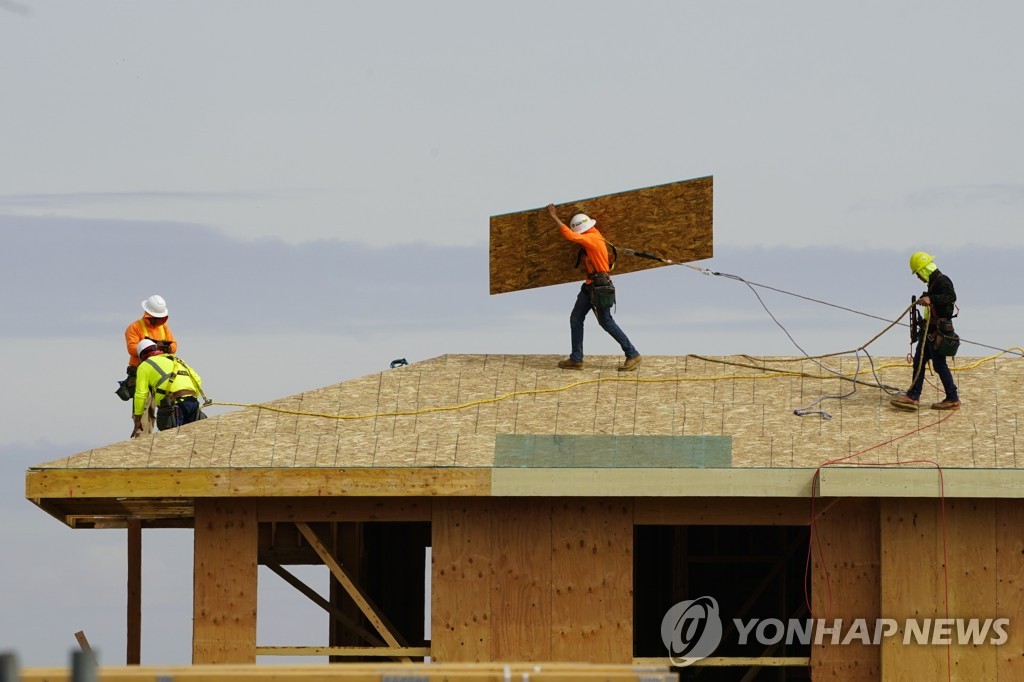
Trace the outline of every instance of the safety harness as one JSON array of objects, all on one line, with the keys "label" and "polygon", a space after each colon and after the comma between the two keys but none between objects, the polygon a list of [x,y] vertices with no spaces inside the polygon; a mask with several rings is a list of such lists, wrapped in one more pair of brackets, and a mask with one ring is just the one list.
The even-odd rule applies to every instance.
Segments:
[{"label": "safety harness", "polygon": [[[160,376],[154,387],[154,391],[162,397],[156,396],[159,404],[168,406],[185,397],[196,395],[196,391],[191,389],[182,389],[178,391],[172,391],[174,379],[178,376],[186,376],[190,378],[203,400],[204,404],[209,402],[198,381],[197,381],[188,365],[181,361],[175,355],[164,355],[173,361],[170,373],[166,372],[156,363],[152,357],[147,358],[144,362],[153,368]],[[178,369],[179,365],[183,369]],[[163,387],[166,382],[166,388]]]}]

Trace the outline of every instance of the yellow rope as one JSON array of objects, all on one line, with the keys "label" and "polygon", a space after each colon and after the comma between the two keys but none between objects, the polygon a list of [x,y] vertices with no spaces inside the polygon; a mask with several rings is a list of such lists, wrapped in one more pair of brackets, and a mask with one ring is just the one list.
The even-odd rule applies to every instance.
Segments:
[{"label": "yellow rope", "polygon": [[[213,402],[209,405],[255,408],[286,414],[341,420],[355,420],[382,417],[414,416],[438,412],[452,411],[504,401],[515,397],[559,393],[586,385],[609,382],[645,384],[696,382],[711,382],[748,379],[752,380],[771,379],[783,377],[800,377],[825,380],[837,378],[837,375],[815,374],[742,364],[723,360],[710,359],[699,356],[688,356],[717,363],[749,367],[767,373],[755,375],[724,375],[712,377],[629,378],[615,377],[601,377],[583,380],[557,387],[516,391],[493,397],[454,405],[428,407],[414,410],[344,415],[306,412],[275,407],[260,403],[251,404],[226,402]],[[1012,351],[1024,352],[1023,348],[1015,347],[981,359],[968,366],[951,368],[955,372],[967,372]],[[909,363],[890,363],[877,367],[876,371],[889,368],[906,368]],[[840,375],[850,378],[869,373],[868,368]]]}]

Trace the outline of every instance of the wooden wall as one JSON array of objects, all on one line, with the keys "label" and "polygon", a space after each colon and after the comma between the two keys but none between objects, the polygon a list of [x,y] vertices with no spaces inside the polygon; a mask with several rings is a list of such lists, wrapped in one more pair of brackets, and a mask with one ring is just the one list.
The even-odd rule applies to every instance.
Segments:
[{"label": "wooden wall", "polygon": [[945,512],[947,571],[944,575],[942,510],[936,500],[896,499],[882,501],[882,606],[884,614],[901,622],[906,618],[946,618],[945,598],[948,580],[949,618],[1009,618],[1009,641],[1000,646],[990,645],[934,645],[904,644],[901,637],[886,640],[881,650],[884,679],[894,681],[930,679],[947,679],[947,662],[954,680],[1020,680],[1024,664],[1024,500],[1007,499],[999,500],[947,500]]},{"label": "wooden wall", "polygon": [[197,498],[195,505],[193,663],[255,663],[256,650],[258,524],[256,514],[256,498]]},{"label": "wooden wall", "polygon": [[435,500],[433,517],[432,658],[440,662],[469,661],[583,661],[599,663],[627,663],[632,661],[632,558],[633,524],[632,501],[577,498],[571,500],[494,498],[488,500],[466,498]]},{"label": "wooden wall", "polygon": [[[710,258],[713,254],[712,217],[713,207],[713,178],[705,177],[561,204],[557,206],[560,219],[567,226],[575,213],[585,213],[597,221],[596,227],[607,240],[618,247],[649,252],[678,263]],[[581,271],[574,268],[578,247],[562,237],[544,206],[537,209],[490,217],[490,293],[495,294],[582,280]],[[613,274],[621,274],[663,266],[657,261],[619,254]]]},{"label": "wooden wall", "polygon": [[[812,530],[814,546],[811,592],[813,617],[831,622],[841,618],[846,625],[853,619],[864,618],[873,623],[879,613],[881,604],[880,575],[881,548],[879,513],[879,499],[844,498],[831,500],[816,500],[817,519]],[[842,680],[846,682],[874,682],[880,678],[881,658],[878,646],[858,644],[834,646],[829,638],[821,646],[812,646],[812,675],[815,680]]]}]

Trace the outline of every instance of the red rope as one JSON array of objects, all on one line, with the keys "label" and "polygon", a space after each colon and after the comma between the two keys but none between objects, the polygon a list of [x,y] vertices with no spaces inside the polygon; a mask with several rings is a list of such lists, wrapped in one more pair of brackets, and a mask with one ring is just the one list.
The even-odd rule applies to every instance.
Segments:
[{"label": "red rope", "polygon": [[[817,467],[812,478],[810,513],[810,522],[811,530],[805,568],[804,590],[805,604],[813,620],[813,612],[809,592],[813,552],[814,547],[817,546],[818,555],[824,573],[827,597],[826,620],[831,618],[832,602],[831,581],[830,574],[818,533],[816,521],[815,504],[821,471],[825,467],[838,465],[871,451],[891,444],[920,432],[937,426],[953,416],[954,412],[950,413],[934,422],[841,458],[827,461]],[[941,466],[936,462],[929,460],[909,460],[900,462],[862,463],[848,461],[847,466],[877,467],[890,466],[904,466],[916,464],[927,464],[935,467],[939,476],[940,492],[939,503],[941,519],[941,530],[943,553],[943,573],[945,596],[945,617],[949,619],[949,591],[948,566],[947,526],[944,491],[944,478]],[[951,644],[947,643],[946,647],[947,661],[947,679],[951,679]]]}]

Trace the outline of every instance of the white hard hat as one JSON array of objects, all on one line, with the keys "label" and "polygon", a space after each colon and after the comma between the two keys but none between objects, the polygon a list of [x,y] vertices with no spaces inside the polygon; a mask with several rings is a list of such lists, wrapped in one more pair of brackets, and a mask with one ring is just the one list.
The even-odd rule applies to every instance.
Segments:
[{"label": "white hard hat", "polygon": [[576,233],[582,233],[590,229],[596,225],[596,221],[583,214],[577,214],[572,219],[570,225],[571,230]]},{"label": "white hard hat", "polygon": [[152,317],[159,318],[168,316],[168,310],[164,298],[159,295],[152,295],[141,303],[143,310]]},{"label": "white hard hat", "polygon": [[136,348],[136,352],[137,356],[141,359],[144,352],[149,349],[157,345],[152,339],[144,338],[138,342]]}]

